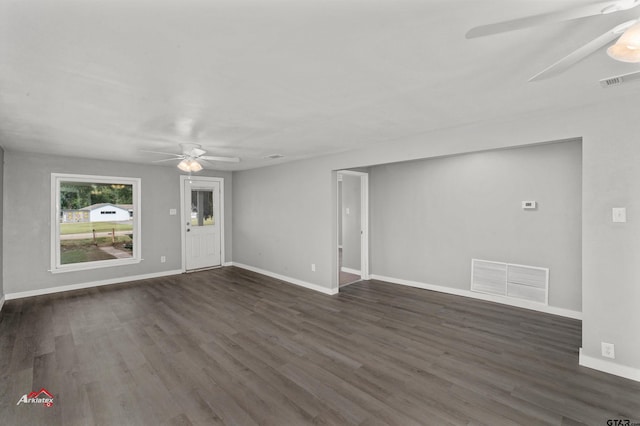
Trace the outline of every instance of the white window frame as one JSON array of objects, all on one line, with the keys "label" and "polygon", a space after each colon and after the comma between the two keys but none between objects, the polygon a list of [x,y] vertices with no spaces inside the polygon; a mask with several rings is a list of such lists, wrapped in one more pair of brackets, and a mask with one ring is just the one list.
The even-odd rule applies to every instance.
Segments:
[{"label": "white window frame", "polygon": [[[51,173],[51,273],[58,273],[137,264],[142,261],[141,254],[141,178],[102,176],[60,173]],[[133,249],[131,258],[119,259],[113,259],[67,264],[60,264],[60,214],[61,210],[60,199],[60,185],[62,181],[69,182],[98,183],[103,184],[119,184],[132,185],[133,217]]]}]

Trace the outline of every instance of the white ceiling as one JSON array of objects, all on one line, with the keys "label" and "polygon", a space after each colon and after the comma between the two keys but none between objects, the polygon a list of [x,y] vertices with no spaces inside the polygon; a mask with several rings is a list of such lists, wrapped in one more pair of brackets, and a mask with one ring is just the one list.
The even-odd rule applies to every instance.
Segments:
[{"label": "white ceiling", "polygon": [[[471,40],[463,35],[473,26],[590,3],[586,1],[478,0],[115,0],[0,0],[0,143],[4,149],[147,163],[164,157],[139,150],[179,152],[178,142],[199,142],[212,155],[241,156],[241,164],[215,164],[215,169],[239,170],[394,141],[444,127],[523,114],[542,109],[556,110],[623,97],[640,87],[633,84],[607,89],[599,87],[600,78],[638,70],[640,66],[615,62],[601,50],[558,77],[528,84],[529,77],[617,24],[637,16],[638,10],[584,19]],[[263,159],[274,152],[286,156],[279,160]]]}]

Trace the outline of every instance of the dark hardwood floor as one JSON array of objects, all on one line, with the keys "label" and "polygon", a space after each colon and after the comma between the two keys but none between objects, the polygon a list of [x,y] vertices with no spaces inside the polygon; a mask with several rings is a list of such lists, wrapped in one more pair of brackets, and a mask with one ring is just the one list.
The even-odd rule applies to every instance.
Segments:
[{"label": "dark hardwood floor", "polygon": [[[315,424],[362,425],[537,425],[607,425],[607,419],[626,419],[640,423],[640,384],[578,366],[581,326],[579,321],[443,294],[373,281],[360,282],[346,287],[336,296],[327,296],[233,267],[202,272],[11,301],[5,303],[0,319],[0,425],[99,425],[160,424],[296,425]],[[38,404],[17,404],[22,395],[43,388],[55,395],[53,408]]]}]

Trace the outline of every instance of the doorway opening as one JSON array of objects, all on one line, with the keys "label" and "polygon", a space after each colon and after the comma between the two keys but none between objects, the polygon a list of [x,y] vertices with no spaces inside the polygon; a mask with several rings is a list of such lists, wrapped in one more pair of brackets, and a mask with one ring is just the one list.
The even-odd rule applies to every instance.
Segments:
[{"label": "doorway opening", "polygon": [[368,226],[369,217],[368,188],[368,173],[345,170],[337,172],[337,214],[338,222],[337,251],[337,281],[340,287],[362,280],[369,279]]},{"label": "doorway opening", "polygon": [[224,262],[224,178],[180,176],[181,204],[182,264],[183,271],[187,272],[221,266]]}]

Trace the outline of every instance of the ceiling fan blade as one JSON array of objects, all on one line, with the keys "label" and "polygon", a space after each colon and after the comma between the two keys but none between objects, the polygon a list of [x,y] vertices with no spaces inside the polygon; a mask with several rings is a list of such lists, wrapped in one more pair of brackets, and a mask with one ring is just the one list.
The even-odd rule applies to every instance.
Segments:
[{"label": "ceiling fan blade", "polygon": [[610,77],[600,80],[600,83],[603,88],[620,85],[628,82],[640,79],[640,71]]},{"label": "ceiling fan blade", "polygon": [[173,156],[177,158],[183,157],[183,154],[179,154],[164,152],[155,151],[145,150],[140,150],[140,152],[151,153],[165,155]]},{"label": "ceiling fan blade", "polygon": [[182,150],[183,155],[191,157],[198,157],[206,153],[206,151],[201,149],[201,145],[196,143],[192,143],[190,142],[188,143],[181,143],[179,144]]},{"label": "ceiling fan blade", "polygon": [[618,37],[628,28],[638,22],[638,20],[631,20],[617,26],[593,40],[584,45],[532,77],[527,81],[536,81],[560,74],[569,68],[598,50]]},{"label": "ceiling fan blade", "polygon": [[204,153],[205,155],[206,151],[202,149],[198,148],[194,148],[190,151],[190,155],[194,157],[201,157]]},{"label": "ceiling fan blade", "polygon": [[600,2],[575,8],[509,20],[475,27],[469,30],[466,34],[467,39],[480,37],[512,31],[535,26],[571,20],[626,10],[636,7],[640,4],[640,0],[621,0],[615,1]]},{"label": "ceiling fan blade", "polygon": [[175,161],[180,160],[179,156],[178,158],[172,158],[157,160],[152,161],[152,163],[158,163],[171,161]]},{"label": "ceiling fan blade", "polygon": [[241,161],[239,157],[231,157],[211,156],[201,156],[197,158],[199,159],[198,160],[202,159],[203,160],[213,161],[222,162],[232,162],[236,163]]}]

